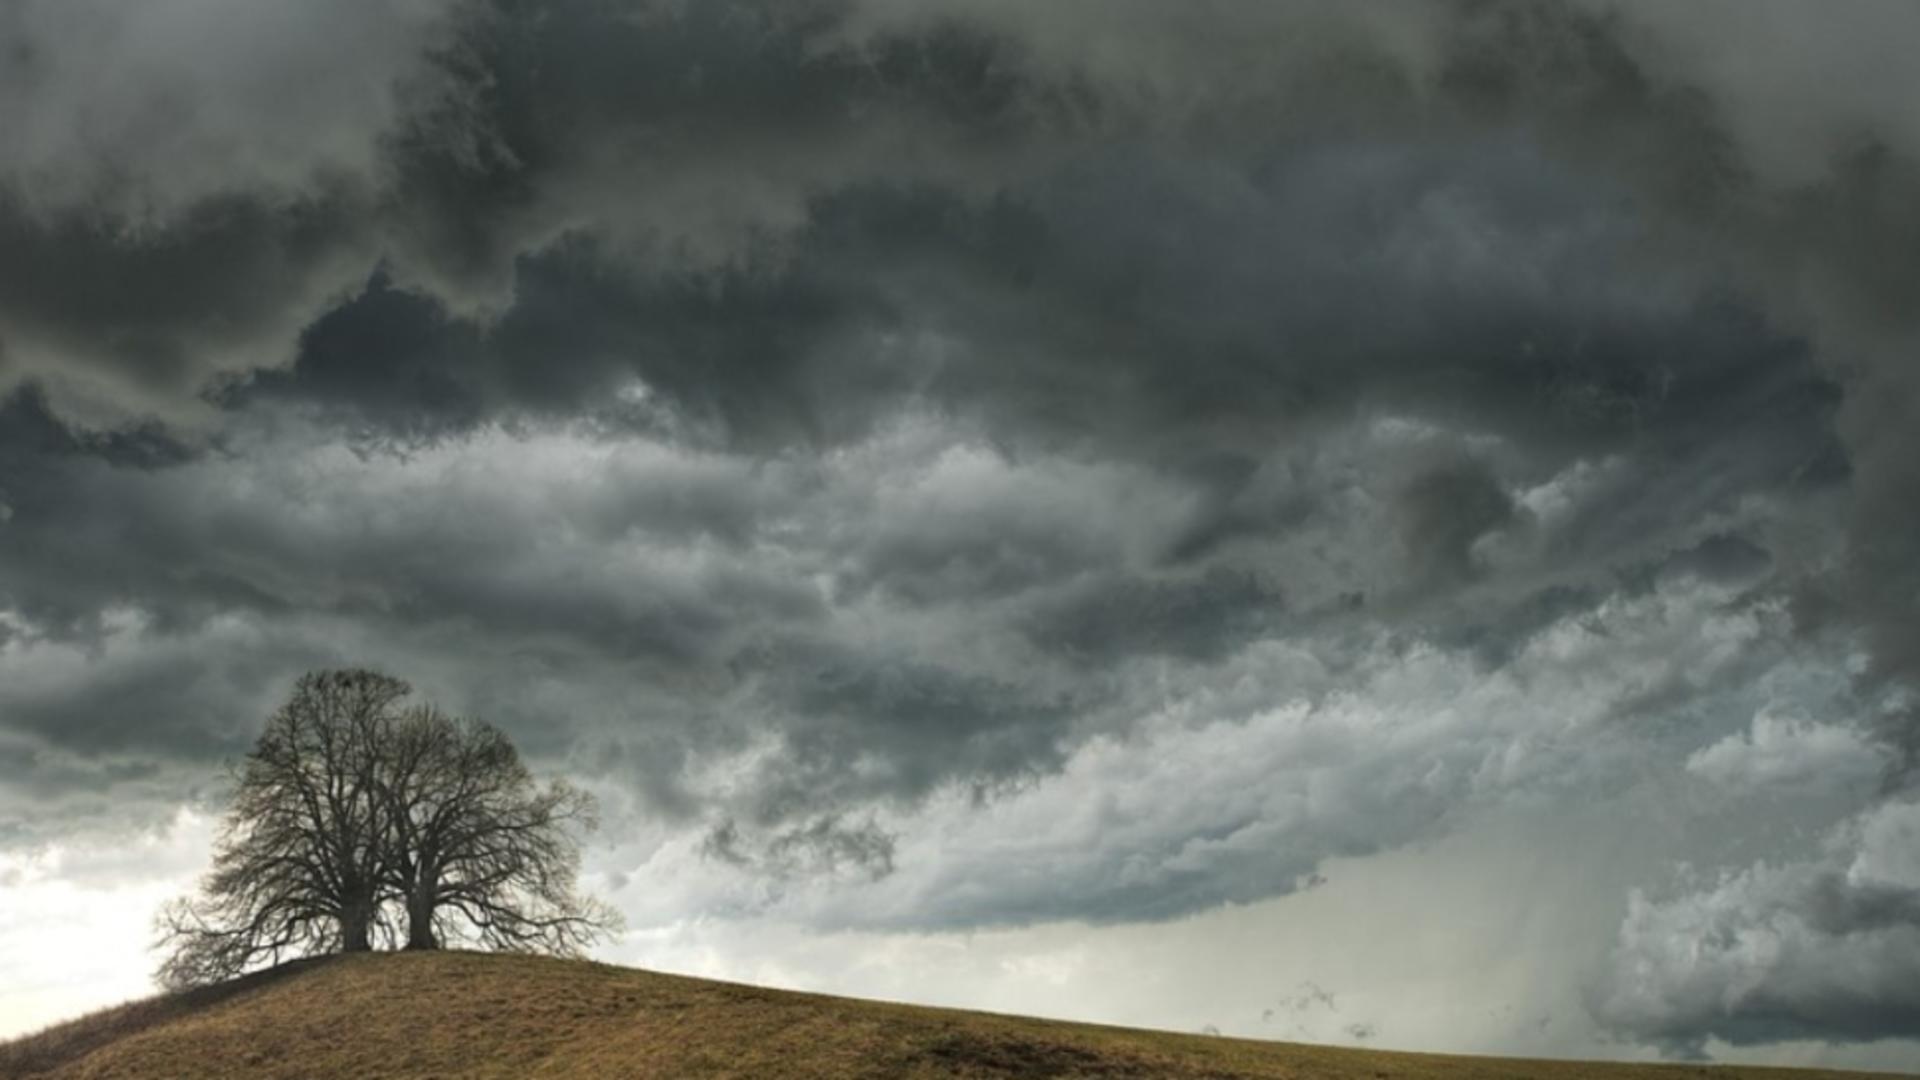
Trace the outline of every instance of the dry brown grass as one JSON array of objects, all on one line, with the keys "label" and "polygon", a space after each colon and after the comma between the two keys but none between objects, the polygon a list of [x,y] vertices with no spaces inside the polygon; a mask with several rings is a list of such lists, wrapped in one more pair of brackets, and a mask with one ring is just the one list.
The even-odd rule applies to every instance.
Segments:
[{"label": "dry brown grass", "polygon": [[1390,1053],[1103,1027],[784,992],[589,963],[465,953],[400,954],[353,957],[294,966],[195,994],[161,997],[100,1013],[0,1046],[0,1077],[222,1079],[240,1078],[496,1078],[761,1077],[824,1078],[966,1077],[1237,1078],[1267,1077],[1390,1080],[1537,1078],[1544,1080],[1744,1080],[1787,1080],[1854,1075],[1750,1068],[1553,1062]]}]

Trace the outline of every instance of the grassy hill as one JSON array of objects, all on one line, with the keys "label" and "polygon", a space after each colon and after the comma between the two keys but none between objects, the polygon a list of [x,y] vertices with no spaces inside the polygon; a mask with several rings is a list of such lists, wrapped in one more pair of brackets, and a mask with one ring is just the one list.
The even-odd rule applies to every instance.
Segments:
[{"label": "grassy hill", "polygon": [[366,956],[301,963],[193,994],[159,997],[98,1013],[0,1046],[0,1078],[380,1078],[847,1077],[1352,1078],[1356,1080],[1445,1080],[1449,1078],[1541,1078],[1545,1080],[1676,1080],[1704,1076],[1774,1080],[1853,1075],[1753,1068],[1569,1063],[1378,1052],[1135,1030],[890,1004],[771,990],[581,962],[452,952]]}]

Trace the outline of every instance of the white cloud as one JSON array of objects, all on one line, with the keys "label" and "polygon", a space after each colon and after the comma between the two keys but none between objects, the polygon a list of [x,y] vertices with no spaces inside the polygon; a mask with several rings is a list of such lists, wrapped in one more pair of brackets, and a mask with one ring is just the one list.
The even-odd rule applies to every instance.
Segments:
[{"label": "white cloud", "polygon": [[1763,709],[1755,714],[1749,731],[1729,736],[1692,754],[1686,762],[1687,771],[1730,789],[1752,789],[1804,785],[1841,789],[1856,788],[1872,781],[1887,765],[1885,753],[1854,727],[1813,722],[1803,717]]},{"label": "white cloud", "polygon": [[1723,591],[1689,585],[1607,604],[1592,615],[1570,616],[1543,632],[1504,668],[1487,672],[1470,658],[1421,647],[1397,652],[1379,640],[1338,655],[1275,641],[1256,643],[1218,666],[1135,665],[1133,701],[1163,701],[1135,723],[1085,742],[1053,773],[978,802],[970,790],[949,790],[922,808],[881,809],[876,820],[897,835],[894,873],[873,882],[845,879],[767,881],[700,857],[694,840],[660,841],[632,851],[621,870],[637,881],[666,882],[635,894],[629,913],[637,926],[668,922],[690,911],[781,917],[820,926],[925,927],[1013,924],[1069,917],[1101,921],[1160,917],[1288,892],[1331,858],[1393,849],[1447,832],[1461,815],[1491,808],[1603,797],[1653,774],[1684,775],[1668,747],[1616,721],[1621,709],[1652,694],[1743,695],[1792,692],[1799,676],[1777,656],[1778,612],[1727,609]]},{"label": "white cloud", "polygon": [[1595,1013],[1622,1032],[1682,1049],[1697,1049],[1711,1036],[1738,1044],[1812,1038],[1861,1040],[1920,1037],[1920,866],[1913,854],[1920,841],[1920,802],[1892,801],[1862,813],[1829,833],[1819,858],[1781,863],[1760,862],[1664,900],[1634,890],[1607,978],[1594,991]]}]

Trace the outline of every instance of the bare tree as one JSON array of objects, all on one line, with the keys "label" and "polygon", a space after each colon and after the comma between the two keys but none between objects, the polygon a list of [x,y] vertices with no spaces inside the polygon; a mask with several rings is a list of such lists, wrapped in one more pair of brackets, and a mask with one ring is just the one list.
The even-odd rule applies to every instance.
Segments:
[{"label": "bare tree", "polygon": [[399,709],[410,688],[401,680],[362,669],[310,673],[300,678],[289,701],[273,714],[254,748],[233,771],[234,789],[210,871],[197,896],[168,904],[161,914],[162,984],[176,988],[217,982],[287,958],[329,952],[355,952],[397,942],[403,916],[407,948],[432,949],[451,937],[503,950],[574,955],[618,922],[610,908],[578,894],[579,836],[596,825],[593,799],[562,781],[538,785],[505,734],[483,722],[454,719],[430,706]]},{"label": "bare tree", "polygon": [[291,697],[270,719],[254,748],[233,771],[234,790],[210,871],[197,897],[172,903],[162,912],[162,984],[172,987],[207,984],[295,955],[370,949],[376,934],[391,934],[381,901],[393,851],[383,800],[378,797],[383,745],[394,719],[394,705],[410,691],[405,682],[369,670],[313,672],[298,679]]},{"label": "bare tree", "polygon": [[406,910],[408,949],[434,949],[450,938],[469,939],[495,949],[574,955],[618,922],[611,909],[578,893],[579,836],[597,824],[592,797],[560,780],[538,785],[508,738],[488,723],[451,717],[428,705],[407,712],[394,726],[381,785],[394,848],[387,884]]}]

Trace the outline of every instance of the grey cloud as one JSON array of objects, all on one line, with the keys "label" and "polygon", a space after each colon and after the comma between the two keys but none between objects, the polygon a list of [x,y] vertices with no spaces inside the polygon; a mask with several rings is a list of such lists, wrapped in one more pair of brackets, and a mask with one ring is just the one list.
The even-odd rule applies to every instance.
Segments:
[{"label": "grey cloud", "polygon": [[[321,317],[303,333],[299,354],[288,370],[263,373],[228,392],[229,403],[278,400],[315,405],[376,440],[383,436],[415,441],[466,431],[497,418],[597,415],[614,426],[662,429],[697,442],[727,442],[764,450],[786,444],[844,440],[843,423],[859,431],[872,423],[863,416],[837,424],[835,385],[803,363],[811,351],[839,345],[858,361],[857,343],[838,336],[867,319],[886,317],[870,300],[824,288],[798,273],[747,273],[719,279],[638,279],[598,253],[596,243],[580,239],[519,260],[512,307],[485,324],[458,317],[431,295],[398,288],[385,272],[375,275],[359,296]],[[838,373],[856,400],[876,391],[855,375],[871,374],[885,388],[892,374],[877,365],[865,371],[851,365]],[[665,418],[630,396],[638,391],[672,406]]]},{"label": "grey cloud", "polygon": [[[1106,53],[1129,67],[1094,79],[1062,57],[1091,11],[1028,15],[994,4],[916,5],[903,19],[828,3],[790,10],[731,4],[645,7],[477,5],[444,19],[423,7],[411,22],[434,30],[384,34],[382,45],[409,44],[436,63],[434,79],[394,61],[369,83],[394,102],[371,121],[391,183],[368,213],[405,276],[444,286],[474,276],[497,278],[568,231],[619,234],[621,208],[611,188],[672,194],[676,172],[699,173],[700,208],[739,200],[737,231],[786,233],[807,220],[815,198],[858,184],[956,180],[932,164],[944,157],[974,162],[973,175],[994,175],[994,148],[1093,131],[1156,138],[1163,128],[1087,120],[1082,96],[1125,117],[1150,107],[1124,94],[1127,80],[1150,82],[1174,70],[1196,85],[1202,44],[1249,43],[1248,30],[1264,30],[1287,41],[1340,43],[1328,65],[1380,63],[1418,73],[1444,96],[1472,103],[1480,120],[1514,109],[1572,113],[1576,136],[1619,142],[1619,114],[1663,116],[1667,106],[1605,21],[1523,4],[1491,5],[1457,21],[1402,7],[1355,16],[1330,5],[1277,16],[1243,4],[1210,23],[1135,7],[1101,15],[1103,34],[1125,44]],[[722,184],[748,147],[791,167],[757,188]],[[1688,114],[1660,145],[1666,150],[1696,146],[1711,117]],[[1259,93],[1283,99],[1301,92],[1281,63]],[[1201,149],[1238,157],[1223,137]],[[1290,60],[1310,64],[1315,48],[1304,43]],[[663,217],[645,228],[672,231]],[[1261,82],[1251,64],[1239,74]]]},{"label": "grey cloud", "polygon": [[1752,540],[1734,533],[1716,533],[1675,555],[1667,564],[1667,568],[1676,572],[1696,574],[1713,581],[1734,581],[1752,578],[1769,567],[1773,561],[1768,552]]},{"label": "grey cloud", "polygon": [[[313,328],[292,371],[257,379],[256,392],[344,403],[403,432],[468,427],[492,413],[621,412],[616,391],[645,386],[688,431],[753,451],[858,440],[889,412],[925,402],[975,418],[1000,437],[1047,447],[1094,440],[1107,452],[1152,455],[1187,470],[1264,451],[1369,406],[1405,409],[1510,438],[1558,458],[1617,447],[1661,468],[1678,458],[1719,474],[1718,488],[1832,479],[1831,387],[1801,349],[1747,315],[1689,298],[1704,282],[1633,284],[1628,235],[1601,221],[1562,250],[1534,248],[1538,226],[1509,216],[1510,194],[1560,182],[1522,157],[1505,159],[1515,173],[1341,146],[1304,149],[1280,162],[1270,188],[1234,188],[1237,203],[1214,207],[1209,185],[1244,180],[1175,170],[1143,183],[1100,170],[977,211],[942,194],[857,189],[818,205],[790,264],[679,282],[620,273],[592,243],[580,242],[522,263],[522,296],[484,332],[423,298],[381,283]],[[1546,288],[1505,268],[1546,258],[1566,280]],[[1461,223],[1518,244],[1510,256],[1488,256]],[[1351,298],[1394,296],[1385,321]],[[1412,211],[1367,211],[1372,200],[1415,203]],[[386,361],[382,349],[409,343],[405,356]],[[658,430],[659,414],[626,412]]]},{"label": "grey cloud", "polygon": [[96,217],[69,214],[48,223],[27,215],[16,199],[0,189],[0,335],[6,344],[0,374],[8,391],[25,381],[42,385],[64,418],[94,429],[136,428],[156,417],[190,433],[203,432],[212,421],[200,396],[212,379],[274,363],[291,354],[292,338],[325,300],[348,282],[365,255],[353,209],[322,194],[295,206],[275,206],[248,195],[203,201],[167,226],[139,230]]},{"label": "grey cloud", "polygon": [[396,201],[407,214],[409,266],[427,279],[468,296],[498,292],[515,258],[576,229],[622,239],[631,250],[656,247],[669,268],[723,266],[750,255],[760,233],[783,234],[804,220],[810,199],[853,182],[960,176],[1029,131],[1045,105],[1022,91],[1023,69],[1007,43],[958,20],[852,42],[835,39],[841,4],[778,5],[731,1],[703,5],[482,4],[440,60],[450,83],[439,108],[420,111],[396,137]]},{"label": "grey cloud", "polygon": [[[1686,272],[1644,276],[1643,222],[1619,208],[1620,193],[1505,135],[1395,140],[1324,129],[1235,149],[1225,137],[1203,138],[1191,160],[1168,154],[1167,128],[1119,122],[1096,149],[1073,145],[1071,77],[1045,73],[1046,34],[1001,10],[841,35],[834,6],[789,15],[740,4],[634,14],[563,4],[541,19],[503,5],[458,24],[437,56],[439,91],[382,137],[392,187],[335,204],[391,261],[356,294],[303,330],[292,366],[226,385],[220,398],[245,425],[292,401],[413,441],[488,436],[490,421],[550,423],[581,414],[631,416],[619,393],[638,384],[641,433],[751,454],[856,445],[909,406],[957,419],[1020,453],[1062,452],[1160,463],[1202,506],[1165,551],[1195,564],[1185,576],[1139,574],[1137,553],[1059,539],[1035,508],[1015,506],[974,536],[878,521],[865,558],[837,569],[843,587],[918,600],[1043,590],[1010,616],[1078,656],[1218,658],[1271,630],[1261,568],[1236,579],[1221,546],[1316,533],[1313,498],[1248,494],[1262,462],[1375,410],[1405,411],[1508,446],[1509,463],[1472,474],[1482,511],[1584,454],[1622,454],[1621,498],[1668,474],[1719,501],[1685,504],[1671,491],[1629,503],[1637,536],[1685,532],[1705,509],[1784,483],[1798,465],[1831,454],[1819,372],[1789,338],[1699,299],[1713,285]],[[805,558],[772,572],[747,565],[782,513],[726,494],[727,478],[628,497],[653,530],[727,538],[741,565],[689,585],[589,568],[591,543],[516,579],[499,575],[549,522],[483,499],[393,509],[395,528],[373,535],[285,528],[272,508],[197,496],[191,470],[148,481],[113,467],[23,459],[8,481],[10,600],[40,626],[76,628],[109,602],[147,606],[169,627],[226,609],[307,610],[432,626],[454,621],[714,671],[774,622],[819,620],[819,598],[784,575],[816,569]],[[732,168],[731,147],[779,144],[823,159],[741,220],[779,223],[765,252],[662,271],[620,226],[600,182],[641,169],[645,135],[665,125],[665,159]],[[897,716],[935,702],[1005,699],[972,712],[1023,718],[1057,711],[1023,685],[1033,672],[961,675],[917,660],[892,690],[855,679],[824,695],[818,682],[782,674],[767,681],[775,714]],[[1470,545],[1503,523],[1446,493],[1409,502],[1403,522],[1416,577],[1466,582]],[[1467,97],[1510,91],[1511,34],[1548,33],[1555,48],[1605,50],[1604,33],[1529,19],[1471,23],[1451,84]],[[1070,136],[1041,163],[992,174],[991,196],[886,166],[902,147],[953,140],[976,165],[1042,131]],[[151,311],[196,321],[248,279],[275,314],[299,308],[248,258],[210,259],[230,275]],[[477,313],[463,284],[511,268],[514,291],[499,309]],[[940,121],[879,150],[863,140],[876,114]],[[1610,53],[1575,94],[1625,94],[1633,80]],[[770,115],[846,150],[844,157],[779,141]],[[1525,595],[1598,597],[1592,583],[1547,577]],[[1004,751],[1051,762],[1054,725]],[[191,212],[157,233],[162,251],[199,237]],[[805,729],[840,762],[859,740]],[[1564,543],[1606,548],[1591,529],[1565,528]],[[1072,585],[1085,560],[1104,561],[1105,578]],[[1390,576],[1341,593],[1405,590]],[[163,381],[191,386],[192,364]],[[902,775],[946,775],[901,762]]]},{"label": "grey cloud", "polygon": [[101,430],[75,429],[54,414],[41,387],[29,383],[0,398],[0,467],[27,472],[46,462],[93,456],[114,465],[149,468],[182,463],[195,457],[195,448],[181,442],[161,424],[150,422]]},{"label": "grey cloud", "polygon": [[1216,565],[1197,578],[1160,580],[1138,577],[1094,579],[1062,591],[1039,607],[1022,629],[1035,648],[1059,653],[1076,663],[1098,668],[1125,658],[1164,655],[1199,661],[1221,659],[1246,642],[1269,636],[1279,628],[1285,607],[1282,591],[1253,573]]},{"label": "grey cloud", "polygon": [[1775,794],[1798,787],[1865,787],[1884,773],[1887,761],[1867,735],[1851,726],[1814,723],[1804,717],[1764,712],[1755,715],[1750,731],[1734,735],[1694,753],[1687,760],[1687,770],[1726,787]]},{"label": "grey cloud", "polygon": [[210,381],[286,362],[298,330],[360,276],[377,250],[374,189],[381,183],[383,131],[407,109],[405,86],[425,77],[427,51],[444,30],[450,5],[434,0],[404,4],[350,3],[321,17],[299,5],[163,2],[138,6],[30,1],[0,14],[0,48],[6,55],[0,124],[10,133],[0,161],[0,394],[27,380],[43,381],[65,417],[98,429],[139,424],[151,416],[201,432],[211,423],[198,398]]},{"label": "grey cloud", "polygon": [[404,86],[421,78],[454,4],[433,0],[392,4],[351,0],[322,13],[298,4],[164,0],[131,8],[109,2],[25,0],[0,13],[0,42],[6,50],[0,123],[11,135],[0,152],[0,179],[32,210],[54,216],[104,214],[135,228],[167,228],[204,201],[255,193],[277,208],[292,208],[326,182],[369,182],[378,170],[380,133],[406,109]]},{"label": "grey cloud", "polygon": [[989,786],[1057,768],[1075,720],[1099,693],[1090,687],[1069,691],[1050,688],[1043,672],[1023,671],[1019,682],[992,671],[969,671],[960,657],[918,656],[819,638],[776,644],[765,657],[753,657],[754,690],[777,737],[780,754],[755,784],[752,804],[762,822],[777,822],[804,813],[871,799],[917,799],[954,782]]},{"label": "grey cloud", "polygon": [[873,880],[883,879],[894,871],[895,838],[871,821],[847,825],[836,815],[826,815],[780,831],[750,851],[738,825],[730,818],[711,829],[701,843],[702,855],[731,865],[780,878],[803,876],[812,879],[822,877],[833,878],[844,872],[855,872]]},{"label": "grey cloud", "polygon": [[209,803],[220,789],[222,762],[235,759],[252,741],[258,721],[283,692],[286,671],[339,660],[324,644],[227,617],[192,634],[154,635],[139,615],[123,611],[109,616],[97,639],[84,646],[54,642],[27,626],[0,653],[0,755],[8,764],[0,783],[0,832],[10,833],[5,844],[33,846],[75,835],[106,837],[167,822],[181,806]]},{"label": "grey cloud", "polygon": [[[1500,807],[1545,807],[1565,799],[1586,806],[1625,794],[1652,773],[1678,769],[1666,741],[1610,719],[1642,680],[1682,671],[1705,687],[1685,704],[1635,713],[1641,724],[1671,726],[1677,740],[1739,727],[1758,703],[1806,693],[1778,677],[1787,640],[1724,608],[1726,592],[1685,585],[1586,617],[1567,618],[1515,657],[1501,679],[1483,679],[1473,658],[1416,647],[1397,650],[1377,633],[1343,662],[1324,638],[1312,644],[1329,658],[1273,640],[1197,671],[1172,665],[1136,665],[1124,703],[1163,702],[1133,727],[1079,742],[1057,768],[981,798],[948,787],[917,808],[888,810],[879,824],[896,837],[892,875],[857,888],[799,881],[768,890],[735,884],[725,875],[690,890],[689,903],[834,927],[934,930],[1061,921],[1104,923],[1163,918],[1310,889],[1330,858],[1356,858],[1442,834],[1457,820]],[[764,843],[764,833],[741,830],[744,844]]]},{"label": "grey cloud", "polygon": [[[577,232],[599,232],[631,251],[659,242],[666,266],[729,261],[766,227],[801,220],[812,194],[901,159],[902,144],[932,149],[986,135],[1010,109],[992,44],[955,23],[911,39],[878,40],[859,52],[810,46],[827,12],[743,4],[693,5],[676,12],[612,4],[363,6],[317,33],[281,6],[248,7],[208,34],[205,9],[163,4],[133,15],[80,6],[28,5],[2,28],[12,52],[33,62],[16,67],[41,115],[74,114],[111,125],[102,148],[135,157],[120,164],[55,140],[55,125],[29,125],[48,138],[13,142],[17,160],[0,161],[14,271],[0,286],[12,375],[51,380],[63,411],[99,427],[155,415],[189,422],[206,386],[288,363],[298,331],[385,260],[409,282],[424,282],[465,315],[520,287],[516,264]],[[158,158],[129,137],[139,112],[180,90],[165,121],[194,152]],[[89,24],[130,57],[125,91],[87,83],[82,50]],[[712,183],[784,145],[793,175],[758,186]],[[350,88],[323,79],[318,92],[291,94],[289,78],[306,66],[353,72]],[[261,39],[202,61],[193,42],[244,32]],[[58,275],[119,278],[116,289],[80,289],[61,284]],[[544,382],[524,378],[509,387],[539,400]],[[653,176],[652,197],[636,197],[634,178]],[[326,59],[337,48],[356,52],[357,66]],[[272,71],[233,57],[282,58]],[[301,152],[266,152],[293,134]],[[136,188],[124,199],[110,189],[119,175]],[[833,148],[864,164],[839,165]]]},{"label": "grey cloud", "polygon": [[1467,649],[1491,666],[1501,667],[1532,637],[1571,616],[1592,611],[1614,593],[1606,588],[1580,585],[1552,584],[1498,606],[1487,612],[1473,612],[1442,625],[1431,632],[1433,638],[1447,647]]},{"label": "grey cloud", "polygon": [[[684,578],[637,560],[608,564],[600,547],[620,541],[601,509],[541,505],[546,492],[516,488],[466,473],[449,457],[391,475],[400,485],[386,493],[354,491],[356,481],[384,473],[380,463],[332,453],[319,443],[286,459],[234,453],[152,474],[81,458],[17,473],[7,484],[17,514],[0,537],[7,596],[16,610],[49,629],[80,626],[109,605],[138,605],[169,625],[188,624],[226,609],[273,613],[304,610],[409,621],[468,620],[502,630],[560,634],[639,661],[651,656],[685,663],[713,654],[726,609],[743,605],[780,618],[809,619],[818,602],[811,591],[770,569],[735,561],[697,567]],[[579,546],[552,550],[553,560],[502,574],[529,546],[529,538],[553,521],[575,518],[588,527]],[[433,488],[435,473],[450,473],[454,486]],[[316,509],[348,510],[350,518],[319,516]],[[556,471],[550,468],[527,477],[533,483]]]},{"label": "grey cloud", "polygon": [[[1920,31],[1915,10],[1897,0],[1867,0],[1853,5],[1844,18],[1807,18],[1787,0],[1763,0],[1756,4],[1722,0],[1678,6],[1646,0],[1598,0],[1585,6],[1628,18],[1639,32],[1623,35],[1623,43],[1642,64],[1662,78],[1687,80],[1709,91],[1722,110],[1731,135],[1754,170],[1771,184],[1793,186],[1818,182],[1834,160],[1869,140],[1880,140],[1911,155],[1920,145],[1920,127],[1900,104],[1919,89],[1896,44]],[[1830,73],[1844,65],[1848,79],[1834,80]]]},{"label": "grey cloud", "polygon": [[1418,579],[1448,582],[1468,579],[1477,573],[1472,546],[1481,538],[1514,521],[1514,502],[1508,493],[1484,467],[1470,461],[1437,466],[1416,476],[1400,494],[1401,539]]},{"label": "grey cloud", "polygon": [[[563,4],[535,15],[509,6],[481,8],[456,24],[455,43],[436,51],[451,86],[407,118],[383,145],[394,172],[394,188],[360,210],[374,250],[388,253],[399,279],[446,291],[456,311],[471,312],[454,281],[512,275],[517,287],[539,293],[540,263],[566,260],[545,250],[569,234],[595,234],[626,257],[666,223],[647,224],[639,241],[621,243],[620,207],[649,205],[634,196],[633,179],[655,184],[664,170],[716,170],[700,180],[704,205],[728,198],[729,186],[714,181],[736,165],[735,144],[781,154],[784,147],[807,146],[798,176],[781,178],[768,196],[782,208],[754,206],[742,211],[748,237],[765,222],[776,237],[806,230],[825,200],[844,192],[955,180],[953,170],[916,173],[895,163],[914,160],[916,146],[959,146],[976,161],[996,161],[968,126],[953,119],[986,117],[987,147],[1035,140],[1034,97],[1045,98],[1063,77],[1044,72],[1045,49],[1023,45],[1015,27],[992,28],[1002,11],[975,25],[960,10],[954,17],[836,37],[837,6],[781,14],[746,3],[629,12]],[[1354,216],[1384,202],[1421,194],[1419,175],[1362,185],[1358,199],[1328,214],[1316,182],[1349,186],[1362,176],[1329,175],[1312,159],[1299,169],[1262,143],[1253,160],[1217,141],[1205,148],[1256,173],[1299,178],[1277,192],[1282,217],[1238,191],[1234,168],[1200,173],[1201,190],[1132,191],[1055,185],[1055,209],[1034,221],[1011,220],[1005,241],[976,225],[978,246],[944,226],[893,213],[875,221],[891,248],[954,245],[991,275],[1046,274],[1070,291],[1059,299],[1095,307],[1090,315],[1112,315],[1125,290],[1156,289],[1174,309],[1144,312],[1147,341],[1174,335],[1134,362],[1183,364],[1196,347],[1233,354],[1278,349],[1339,365],[1311,324],[1284,335],[1256,315],[1276,289],[1302,306],[1351,294],[1346,279],[1317,280],[1307,267],[1340,267],[1344,260],[1319,256],[1291,271],[1240,284],[1199,308],[1190,291],[1251,268],[1249,240],[1281,251],[1317,241],[1337,251],[1376,241]],[[404,408],[432,389],[456,419],[491,403],[470,384],[495,382],[508,399],[571,403],[607,389],[606,370],[625,363],[669,393],[691,398],[692,406],[746,409],[746,415],[723,416],[731,425],[780,419],[739,396],[756,386],[769,404],[805,388],[784,377],[780,354],[805,346],[807,308],[739,311],[728,320],[767,329],[703,363],[699,380],[722,371],[739,377],[728,399],[700,400],[712,392],[683,367],[705,351],[701,341],[669,338],[653,364],[628,359],[649,349],[630,319],[611,318],[605,308],[582,313],[577,301],[604,290],[576,273],[567,282],[564,334],[551,343],[540,337],[544,373],[493,380],[431,363],[439,345],[409,359],[406,386],[376,375],[364,395],[383,409]],[[1225,357],[1204,366],[1214,383],[1149,374],[1143,387],[1180,409],[1258,420],[1265,413],[1284,421],[1323,399],[1337,404],[1341,390],[1308,370],[1287,378],[1224,381]],[[1139,200],[1170,199],[1195,238],[1212,234],[1230,244],[1219,264],[1198,264],[1148,234],[1114,245],[1086,246],[1112,222],[1136,220]],[[1603,385],[1580,379],[1563,387],[1569,409],[1603,419],[1609,409],[1630,407],[1632,375],[1611,374]],[[1500,205],[1516,207],[1518,226],[1534,215],[1565,213],[1564,196],[1537,197],[1542,187],[1523,175],[1498,185]],[[1020,230],[1036,226],[1064,233],[1083,248],[1052,257],[1043,246],[1040,266],[1022,269]],[[698,294],[676,286],[653,316],[682,317],[673,302],[698,304]],[[1147,268],[1152,276],[1131,283],[1101,280],[1098,275],[1129,264]],[[886,372],[834,370],[835,385],[863,386]],[[1123,162],[1096,161],[1079,171],[1106,186]],[[770,116],[784,117],[785,128],[815,133],[804,145],[773,134]],[[1146,175],[1165,170],[1158,143],[1141,145]],[[1503,65],[1523,50],[1497,41],[1483,61]],[[1015,190],[1028,169],[998,173],[990,191]],[[550,332],[555,320],[541,322],[536,298],[522,307],[522,318]],[[911,117],[909,138],[876,118]],[[768,249],[776,278],[787,244],[777,240]],[[1337,223],[1317,238],[1306,222],[1323,216]],[[1117,421],[1143,420],[1137,406],[1112,413]],[[661,256],[686,258],[667,234]],[[1073,160],[1072,123],[1059,157]],[[1217,201],[1196,217],[1193,195]],[[860,132],[885,132],[884,142],[870,146]],[[455,342],[444,366],[471,351]],[[1392,243],[1425,242],[1418,233],[1385,239]],[[329,386],[335,395],[344,384],[337,367]],[[753,275],[725,288],[752,290]],[[624,195],[619,203],[606,188],[616,180]],[[444,226],[414,217],[446,214]],[[657,58],[657,63],[630,63],[635,54]],[[1135,10],[1143,26],[1160,20]],[[1223,329],[1192,340],[1208,324]],[[1248,214],[1267,219],[1249,231]],[[804,421],[787,436],[809,433]],[[1303,205],[1285,214],[1288,198]],[[1336,320],[1327,331],[1351,330]]]},{"label": "grey cloud", "polygon": [[1743,1044],[1788,1039],[1864,1040],[1910,1037],[1920,1028],[1915,959],[1920,956],[1920,879],[1913,867],[1914,804],[1891,801],[1848,823],[1830,839],[1827,855],[1816,861],[1753,866],[1700,889],[1659,900],[1636,894],[1623,924],[1611,971],[1594,993],[1596,1014],[1623,1031],[1696,1054],[1708,1036]]},{"label": "grey cloud", "polygon": [[[822,485],[817,465],[754,479],[769,467],[660,447],[607,446],[582,433],[548,432],[534,450],[498,433],[489,465],[470,464],[481,445],[427,448],[411,459],[356,455],[318,441],[297,452],[281,430],[274,455],[205,456],[158,472],[88,456],[42,457],[11,494],[22,510],[0,535],[8,607],[26,640],[77,651],[124,639],[206,647],[205,629],[232,619],[323,626],[296,649],[239,635],[232,644],[255,678],[284,679],[301,665],[389,652],[416,667],[459,656],[468,670],[429,680],[512,728],[540,753],[565,753],[567,737],[632,745],[655,762],[632,771],[667,806],[683,798],[669,770],[693,749],[739,750],[755,722],[780,739],[784,760],[743,803],[764,823],[870,799],[917,798],[940,784],[1024,776],[1053,762],[1079,708],[1063,694],[1027,684],[1034,674],[952,655],[873,647],[806,577],[829,578],[832,542],[851,493],[883,476],[833,475],[818,506],[796,504],[793,488]],[[151,659],[152,675],[180,682],[181,708],[152,681],[116,697],[115,679],[95,679],[90,692],[8,710],[7,724],[98,755],[130,744],[180,760],[213,755],[212,731],[242,729],[261,707],[235,707],[194,680],[206,673],[179,655]],[[613,692],[571,691],[542,704],[540,683],[574,675]]]}]

